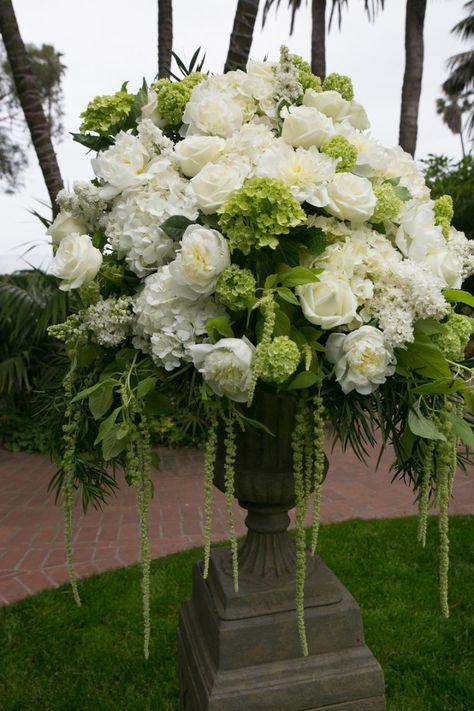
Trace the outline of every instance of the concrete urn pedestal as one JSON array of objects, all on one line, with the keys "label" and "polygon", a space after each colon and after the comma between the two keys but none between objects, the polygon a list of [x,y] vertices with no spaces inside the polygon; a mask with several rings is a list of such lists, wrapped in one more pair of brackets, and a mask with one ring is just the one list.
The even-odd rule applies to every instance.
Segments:
[{"label": "concrete urn pedestal", "polygon": [[[181,607],[178,634],[178,657],[182,711],[385,711],[384,679],[382,670],[365,643],[360,609],[353,597],[319,557],[308,554],[305,590],[305,616],[309,656],[302,657],[298,634],[295,607],[295,582],[296,560],[294,540],[288,536],[289,510],[294,507],[291,436],[294,426],[295,407],[292,400],[258,394],[257,417],[277,436],[271,437],[260,429],[238,434],[235,492],[241,506],[248,511],[246,522],[248,534],[239,551],[239,593],[234,592],[230,550],[219,547],[212,550],[208,580],[203,579],[201,562],[194,567],[192,597]],[[220,437],[214,484],[223,491],[223,445]]]}]

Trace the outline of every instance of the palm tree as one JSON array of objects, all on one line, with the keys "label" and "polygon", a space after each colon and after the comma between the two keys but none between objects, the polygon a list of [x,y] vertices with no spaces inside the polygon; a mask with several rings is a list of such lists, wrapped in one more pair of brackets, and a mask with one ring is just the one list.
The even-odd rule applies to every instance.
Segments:
[{"label": "palm tree", "polygon": [[[312,72],[322,78],[326,75],[325,47],[326,43],[326,14],[327,0],[312,0],[311,66]],[[328,31],[330,30],[335,12],[337,12],[339,30],[342,23],[342,10],[344,6],[348,7],[348,0],[331,0],[331,9],[328,26]],[[384,9],[384,0],[364,0],[364,8],[370,21],[374,20],[379,8]],[[293,32],[296,13],[302,4],[302,0],[288,0],[288,7],[291,8],[290,36]],[[277,10],[282,0],[265,0],[263,15],[263,25],[269,11],[276,1]]]},{"label": "palm tree", "polygon": [[30,60],[21,36],[11,0],[0,0],[0,32],[2,36],[16,89],[46,185],[54,214],[56,210],[56,195],[63,186],[61,175],[55,152],[51,140],[50,125],[42,107],[41,98],[32,69]]},{"label": "palm tree", "polygon": [[445,96],[437,99],[436,104],[436,108],[438,115],[440,115],[443,121],[452,132],[460,137],[463,159],[466,154],[463,133],[463,113],[471,112],[473,108],[473,104],[468,95],[464,95],[450,96],[445,93]]},{"label": "palm tree", "polygon": [[[465,94],[463,93],[474,91],[474,48],[453,56],[448,61],[448,66],[451,70],[451,74],[443,84],[443,90],[450,95]],[[463,5],[468,14],[452,28],[451,32],[465,41],[471,40],[474,36],[474,0],[470,0]]]},{"label": "palm tree", "polygon": [[229,47],[224,69],[225,72],[232,70],[245,68],[248,61],[259,4],[259,0],[238,0],[232,32],[230,38]]},{"label": "palm tree", "polygon": [[405,151],[413,155],[416,149],[417,135],[419,102],[420,98],[423,72],[424,46],[423,34],[426,9],[426,0],[407,0],[406,7],[405,42],[405,68],[402,91],[399,137],[399,143]]},{"label": "palm tree", "polygon": [[158,0],[158,78],[169,78],[170,74],[172,54],[173,32],[172,0]]}]

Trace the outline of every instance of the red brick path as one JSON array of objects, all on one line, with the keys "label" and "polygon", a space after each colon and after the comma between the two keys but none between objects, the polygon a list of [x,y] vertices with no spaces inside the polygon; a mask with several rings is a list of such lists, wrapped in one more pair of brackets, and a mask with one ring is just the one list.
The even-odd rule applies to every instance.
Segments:
[{"label": "red brick path", "polygon": [[[13,602],[47,587],[57,586],[67,580],[63,542],[62,509],[55,504],[53,495],[47,493],[47,484],[55,469],[44,456],[19,454],[0,451],[0,604]],[[151,556],[157,557],[201,544],[203,515],[202,454],[193,450],[162,451],[162,470],[154,474],[155,493],[150,513]],[[366,469],[352,454],[336,451],[331,457],[331,469],[323,490],[322,519],[326,523],[355,517],[368,518],[405,516],[415,512],[411,491],[400,481],[390,484],[389,455],[384,458],[378,471],[374,472],[374,462]],[[133,491],[124,483],[103,511],[90,510],[85,517],[78,506],[75,515],[74,553],[77,573],[80,577],[137,562],[139,557],[137,516]],[[474,514],[474,471],[468,475],[458,472],[451,509],[451,513]],[[226,538],[226,520],[223,496],[215,490],[213,534],[214,540]],[[244,513],[236,507],[238,532],[244,532]]]}]

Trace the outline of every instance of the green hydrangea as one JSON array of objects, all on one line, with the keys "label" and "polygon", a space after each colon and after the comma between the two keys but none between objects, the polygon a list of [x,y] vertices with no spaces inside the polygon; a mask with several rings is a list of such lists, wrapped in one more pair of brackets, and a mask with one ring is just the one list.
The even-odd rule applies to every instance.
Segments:
[{"label": "green hydrangea", "polygon": [[333,90],[339,92],[344,99],[351,101],[354,97],[354,93],[352,81],[348,76],[335,73],[330,73],[325,79],[323,83],[323,91],[328,91]]},{"label": "green hydrangea", "polygon": [[123,123],[127,118],[130,112],[135,99],[135,95],[127,93],[124,87],[122,90],[112,95],[97,96],[89,103],[85,111],[80,114],[83,121],[80,127],[80,132],[92,131],[102,135],[107,135],[117,133]]},{"label": "green hydrangea", "polygon": [[195,86],[207,78],[207,75],[197,72],[189,75],[179,82],[172,82],[168,79],[160,79],[151,86],[158,94],[157,108],[161,115],[170,126],[179,126],[182,122],[182,117],[186,106],[191,96],[192,91]]},{"label": "green hydrangea", "polygon": [[278,237],[288,233],[290,229],[304,222],[306,218],[304,211],[287,186],[278,180],[270,178],[254,178],[249,180],[238,190],[232,196],[218,211],[222,214],[219,219],[219,225],[224,234],[228,237],[231,249],[238,249],[248,255],[252,247],[259,249],[267,246],[275,249],[278,244]]},{"label": "green hydrangea", "polygon": [[448,328],[445,332],[440,334],[435,334],[432,338],[433,342],[439,347],[447,359],[456,361],[462,360],[472,332],[473,332],[473,321],[469,317],[454,313],[450,313],[444,325]]},{"label": "green hydrangea", "polygon": [[246,308],[250,304],[255,293],[256,285],[256,281],[252,273],[249,269],[243,269],[236,265],[229,265],[222,273],[218,279],[216,287],[216,295],[219,301],[225,306],[231,310],[240,310]]},{"label": "green hydrangea", "polygon": [[298,80],[304,91],[309,88],[313,88],[317,93],[322,91],[322,86],[320,77],[313,74],[309,63],[302,59],[299,55],[294,54],[290,56],[292,63],[298,68]]},{"label": "green hydrangea", "polygon": [[283,383],[297,368],[301,359],[301,355],[298,347],[295,342],[286,336],[279,336],[275,338],[265,347],[260,355],[260,375],[261,379],[267,382]]},{"label": "green hydrangea", "polygon": [[396,218],[401,208],[401,201],[397,196],[391,183],[388,182],[373,188],[377,201],[373,216],[371,217],[370,221],[375,224],[382,222],[385,220],[392,220]]},{"label": "green hydrangea", "polygon": [[447,238],[449,235],[451,223],[454,213],[452,196],[445,194],[436,200],[434,206],[435,221],[437,225],[440,225],[442,229],[443,235]]},{"label": "green hydrangea", "polygon": [[336,168],[336,172],[351,172],[355,166],[358,154],[356,147],[352,144],[343,136],[334,136],[323,144],[320,149],[321,152],[335,159],[340,159]]}]

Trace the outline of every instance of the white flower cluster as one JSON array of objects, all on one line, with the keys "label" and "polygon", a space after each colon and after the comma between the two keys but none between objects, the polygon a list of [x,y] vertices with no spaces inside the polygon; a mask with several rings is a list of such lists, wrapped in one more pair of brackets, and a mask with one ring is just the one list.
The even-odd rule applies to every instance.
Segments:
[{"label": "white flower cluster", "polygon": [[88,307],[83,316],[83,322],[87,328],[92,332],[96,341],[101,345],[108,347],[116,346],[123,342],[127,337],[131,335],[131,329],[134,318],[131,308],[132,304],[130,297],[121,297],[117,299],[113,298],[99,301]]}]

